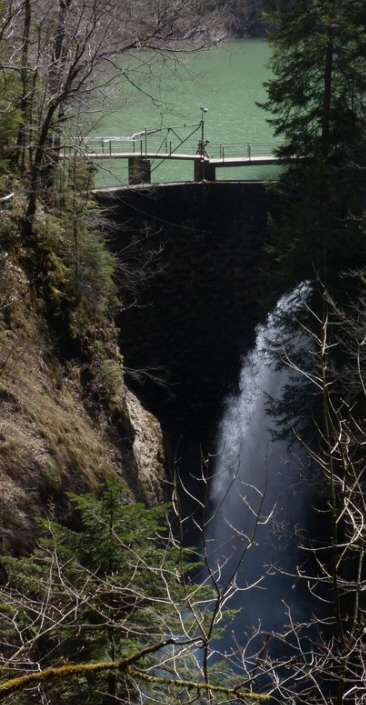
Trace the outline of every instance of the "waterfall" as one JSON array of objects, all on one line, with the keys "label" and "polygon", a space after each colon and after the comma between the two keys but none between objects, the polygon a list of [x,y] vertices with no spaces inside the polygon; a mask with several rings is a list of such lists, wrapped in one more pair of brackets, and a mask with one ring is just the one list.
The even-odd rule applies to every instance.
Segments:
[{"label": "waterfall", "polygon": [[299,446],[289,451],[287,442],[276,440],[271,432],[273,421],[267,411],[268,398],[281,399],[281,388],[292,380],[294,374],[288,367],[275,365],[269,348],[286,349],[285,338],[292,348],[310,344],[298,334],[293,337],[282,321],[284,315],[296,316],[309,289],[307,285],[301,285],[292,294],[282,297],[264,325],[258,327],[255,347],[244,359],[240,379],[240,393],[227,399],[218,435],[210,499],[212,511],[207,533],[211,566],[219,568],[222,582],[234,580],[240,589],[231,605],[241,610],[234,622],[235,631],[242,633],[238,637],[241,644],[243,632],[248,636],[258,627],[269,632],[281,629],[286,622],[286,611],[290,606],[294,619],[301,619],[307,608],[301,582],[294,576],[300,557],[298,538],[309,498],[309,487],[303,482],[305,455]]}]

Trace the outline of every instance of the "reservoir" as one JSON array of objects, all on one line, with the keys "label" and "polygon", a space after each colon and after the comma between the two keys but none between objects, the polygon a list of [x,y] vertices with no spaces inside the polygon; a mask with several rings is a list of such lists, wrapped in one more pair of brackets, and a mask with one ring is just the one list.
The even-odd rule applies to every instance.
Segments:
[{"label": "reservoir", "polygon": [[[246,156],[249,144],[253,155],[267,155],[272,153],[275,143],[271,127],[266,120],[268,116],[256,103],[266,99],[266,92],[263,84],[271,75],[266,65],[270,56],[270,47],[265,39],[250,39],[227,42],[203,51],[197,51],[192,47],[193,53],[183,54],[176,58],[156,57],[152,59],[144,54],[135,56],[132,60],[132,75],[139,89],[132,88],[127,79],[120,84],[117,95],[113,94],[109,105],[104,105],[104,112],[97,117],[93,116],[89,136],[101,136],[106,137],[129,136],[146,130],[163,128],[153,136],[157,151],[163,145],[164,137],[178,134],[183,141],[193,132],[181,151],[195,153],[201,136],[200,121],[204,118],[204,139],[208,140],[207,151],[209,156],[218,156],[223,147],[227,156]],[[155,160],[151,166],[153,183],[191,181],[193,177],[193,162]],[[218,169],[216,179],[233,180],[262,180],[277,178],[279,167],[254,166]],[[127,185],[127,160],[107,160],[98,170],[97,185],[101,187]],[[147,73],[147,59],[152,61]],[[173,131],[167,133],[169,126]]]}]

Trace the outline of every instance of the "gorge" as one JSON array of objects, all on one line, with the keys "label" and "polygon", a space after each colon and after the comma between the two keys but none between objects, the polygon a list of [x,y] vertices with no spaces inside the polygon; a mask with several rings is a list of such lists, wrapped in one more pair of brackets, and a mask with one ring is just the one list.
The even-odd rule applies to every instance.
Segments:
[{"label": "gorge", "polygon": [[[281,701],[307,705],[361,705],[365,695],[365,375],[365,120],[365,11],[361,1],[273,0],[265,21],[273,25],[271,75],[259,76],[265,42],[234,43],[201,53],[188,43],[188,61],[176,62],[177,39],[196,38],[191,18],[211,18],[212,7],[193,0],[65,2],[11,0],[0,20],[0,45],[5,59],[0,79],[5,98],[0,107],[0,397],[2,413],[0,435],[1,544],[0,577],[0,700],[30,705],[34,702],[101,705],[124,703]],[[226,150],[233,143],[253,144],[245,118],[254,104],[252,132],[275,129],[277,156],[302,158],[274,175],[250,169],[251,182],[210,181],[210,174],[195,173],[197,183],[187,183],[183,173],[158,175],[158,183],[126,189],[126,179],[105,159],[97,175],[83,152],[81,137],[104,126],[120,139],[158,127],[179,130],[200,117],[198,149]],[[190,69],[191,56],[214,67],[214,77]],[[253,95],[242,77],[265,81],[267,91]],[[170,78],[171,93],[159,90],[161,78]],[[136,94],[148,99],[149,108],[132,99]],[[130,122],[129,107],[138,107]]]},{"label": "gorge", "polygon": [[[266,245],[269,241],[268,217],[279,211],[279,199],[262,181],[235,183],[202,183],[101,191],[94,194],[113,225],[108,244],[116,254],[123,253],[124,266],[146,262],[151,275],[137,282],[133,292],[121,288],[122,309],[117,318],[120,348],[123,352],[127,383],[162,423],[168,465],[180,473],[183,483],[198,500],[202,489],[199,480],[202,464],[210,457],[209,520],[205,530],[212,571],[216,562],[224,585],[234,579],[241,588],[229,607],[240,609],[240,615],[230,626],[243,646],[243,639],[254,648],[253,634],[259,628],[267,634],[282,628],[291,607],[293,618],[309,617],[309,599],[295,575],[299,559],[298,541],[308,528],[316,490],[309,491],[306,464],[299,447],[288,450],[286,442],[275,442],[267,428],[273,423],[265,409],[268,396],[278,398],[289,374],[273,369],[269,348],[286,337],[278,311],[294,318],[305,297],[305,287],[280,301],[266,323],[257,329],[271,299],[268,290]],[[184,536],[188,544],[201,541],[200,534]],[[246,357],[256,340],[256,349]],[[233,648],[229,638],[224,647]],[[193,510],[189,503],[185,511]]]}]

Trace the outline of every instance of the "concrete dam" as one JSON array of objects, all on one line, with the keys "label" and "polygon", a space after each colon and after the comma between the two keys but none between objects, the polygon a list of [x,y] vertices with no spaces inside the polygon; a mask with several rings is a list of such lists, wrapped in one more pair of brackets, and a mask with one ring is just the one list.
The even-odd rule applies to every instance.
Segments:
[{"label": "concrete dam", "polygon": [[276,210],[276,195],[263,182],[228,182],[169,184],[156,187],[124,188],[98,191],[95,195],[110,223],[109,244],[120,260],[118,282],[121,298],[121,309],[117,317],[120,334],[120,345],[124,358],[128,382],[174,436],[188,433],[200,443],[209,444],[217,421],[220,417],[222,400],[227,393],[237,388],[242,355],[253,344],[256,324],[263,318],[268,300],[267,256],[264,249],[269,237],[267,224],[268,214]]}]

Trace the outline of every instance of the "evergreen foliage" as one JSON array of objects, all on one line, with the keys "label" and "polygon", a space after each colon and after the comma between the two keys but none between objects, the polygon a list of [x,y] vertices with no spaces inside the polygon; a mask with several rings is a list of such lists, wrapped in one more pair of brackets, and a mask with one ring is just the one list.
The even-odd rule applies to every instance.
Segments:
[{"label": "evergreen foliage", "polygon": [[[298,155],[304,160],[285,168],[275,188],[280,202],[279,213],[269,222],[271,239],[266,249],[272,256],[272,280],[273,304],[278,295],[305,281],[311,281],[312,294],[304,306],[303,314],[291,322],[283,320],[283,324],[295,340],[306,330],[308,334],[318,336],[323,314],[325,288],[339,302],[344,304],[358,295],[356,280],[349,271],[363,268],[366,260],[365,234],[363,217],[365,185],[362,166],[365,152],[365,115],[364,110],[366,42],[365,37],[366,11],[363,3],[338,0],[301,0],[297,2],[272,0],[270,6],[273,14],[267,14],[266,19],[272,26],[270,37],[273,53],[270,63],[274,75],[266,84],[269,99],[261,106],[272,114],[269,120],[283,141],[278,150],[279,156]],[[292,380],[284,387],[281,400],[270,403],[271,412],[276,416],[279,437],[292,440],[294,427],[307,443],[316,444],[322,424],[321,395],[314,391],[312,377],[313,358],[304,345],[287,353],[293,364],[303,372],[303,381]],[[282,364],[283,351],[272,351],[278,364]]]},{"label": "evergreen foliage", "polygon": [[273,12],[264,16],[273,28],[269,38],[274,52],[269,63],[274,75],[266,84],[268,99],[261,107],[272,114],[268,120],[282,141],[277,151],[279,156],[297,155],[304,160],[284,171],[277,188],[281,201],[281,215],[271,223],[273,240],[269,248],[274,258],[277,293],[306,279],[319,279],[336,293],[336,287],[342,295],[342,284],[339,279],[339,272],[362,266],[365,260],[365,241],[360,217],[364,206],[364,183],[362,167],[365,151],[365,122],[364,99],[366,87],[365,65],[366,53],[366,13],[364,4],[358,0],[300,0],[296,2],[272,0],[270,7]]},{"label": "evergreen foliage", "polygon": [[[365,306],[357,308],[357,341],[351,351],[358,365],[350,397],[337,387],[330,319],[315,312],[313,330],[316,364],[302,369],[323,404],[321,417],[315,414],[318,445],[305,445],[326,487],[331,535],[323,545],[306,547],[316,559],[319,572],[307,576],[299,566],[296,578],[305,579],[322,602],[325,590],[332,614],[311,643],[308,626],[291,624],[286,633],[273,636],[293,649],[294,661],[282,664],[287,676],[279,680],[277,661],[272,661],[265,646],[254,656],[249,680],[244,648],[239,647],[243,677],[230,673],[230,660],[210,666],[216,655],[214,641],[225,618],[225,606],[238,589],[235,573],[223,587],[221,571],[228,555],[211,568],[206,545],[203,552],[208,578],[195,586],[190,581],[192,551],[182,549],[171,534],[164,506],[152,509],[128,504],[121,488],[111,482],[96,495],[70,496],[80,521],[73,529],[40,520],[38,546],[30,556],[1,558],[0,615],[1,671],[0,698],[24,705],[53,703],[101,705],[118,702],[235,702],[261,698],[245,692],[256,685],[258,672],[271,679],[272,692],[302,703],[362,702],[365,696],[365,502],[363,409],[366,395],[360,363],[364,334]],[[92,175],[78,160],[62,161],[63,127],[75,108],[96,88],[107,63],[120,76],[117,58],[133,49],[170,47],[176,13],[182,37],[196,3],[162,3],[164,11],[154,14],[152,3],[93,2],[16,0],[1,3],[0,38],[0,190],[5,196],[17,179],[16,200],[3,208],[0,246],[5,258],[10,250],[32,274],[32,282],[58,332],[65,326],[70,340],[115,307],[114,259],[106,250],[99,216],[86,194],[92,184]],[[276,263],[277,291],[308,277],[326,282],[342,298],[345,279],[339,285],[339,272],[366,262],[364,225],[359,218],[363,207],[363,185],[358,166],[363,149],[366,41],[366,12],[363,0],[271,0],[274,54],[270,64],[275,77],[267,83],[268,101],[263,106],[283,143],[278,155],[297,154],[314,160],[288,170],[279,185],[283,202],[282,216],[273,223],[273,256]],[[276,410],[287,427],[292,422],[291,407],[299,404],[298,389],[290,385]],[[120,381],[120,366],[108,358],[100,366],[100,378],[107,379],[111,398]],[[14,677],[8,691],[1,690]],[[301,357],[293,365],[301,368]]]},{"label": "evergreen foliage", "polygon": [[[272,413],[276,416],[279,439],[295,437],[305,450],[309,481],[316,487],[314,536],[301,536],[304,564],[297,567],[296,576],[306,583],[309,596],[316,599],[312,621],[295,624],[289,612],[291,626],[286,636],[294,667],[288,678],[284,677],[278,691],[284,700],[294,697],[298,703],[360,703],[364,700],[366,678],[364,625],[365,613],[364,552],[365,548],[364,405],[365,394],[362,346],[364,342],[359,325],[364,309],[364,294],[354,270],[364,270],[366,258],[364,216],[365,96],[366,16],[365,4],[357,0],[272,0],[270,5],[273,11],[271,41],[274,51],[270,64],[275,77],[267,82],[268,100],[261,106],[273,115],[269,120],[283,141],[278,150],[279,156],[298,155],[304,160],[286,169],[276,187],[281,200],[280,214],[271,221],[272,242],[269,248],[274,262],[273,276],[277,293],[310,279],[312,293],[303,301],[303,312],[297,311],[290,324],[282,317],[287,337],[284,349],[271,349],[276,363],[290,367],[289,380],[282,390],[282,398],[270,404]],[[277,634],[281,644],[284,634]]]},{"label": "evergreen foliage", "polygon": [[270,36],[273,52],[269,65],[275,76],[267,82],[268,100],[261,106],[272,114],[268,121],[274,126],[275,134],[283,137],[283,144],[278,151],[279,155],[321,156],[353,154],[363,145],[364,112],[366,43],[365,33],[366,13],[364,4],[358,0],[303,0],[280,2],[273,0],[270,4],[273,13],[264,16],[274,29]]},{"label": "evergreen foliage", "polygon": [[366,255],[366,246],[363,223],[360,217],[363,205],[362,186],[363,175],[356,165],[337,163],[322,158],[307,165],[294,166],[287,169],[275,187],[280,201],[280,207],[278,215],[270,220],[270,239],[267,249],[272,258],[273,291],[275,295],[297,285],[304,280],[320,281],[329,286],[336,296],[343,296],[353,283],[343,276],[348,270],[364,266]]},{"label": "evergreen foliage", "polygon": [[[110,482],[96,495],[70,496],[81,520],[77,531],[39,520],[40,542],[31,556],[19,559],[2,557],[2,568],[7,577],[6,587],[1,590],[1,636],[3,664],[2,678],[31,670],[57,666],[121,660],[160,642],[167,643],[181,634],[181,620],[185,618],[185,633],[194,641],[196,626],[188,615],[183,617],[191,595],[196,601],[206,592],[194,586],[188,588],[185,577],[190,570],[189,551],[182,551],[169,536],[166,527],[166,506],[147,509],[138,504],[127,504],[122,489],[114,482]],[[128,698],[127,693],[135,690],[133,679],[106,671],[96,679],[82,674],[78,679],[47,686],[42,696],[47,702],[88,703],[113,702],[113,697]],[[179,655],[166,646],[164,658],[153,653],[140,659],[139,667],[148,673],[159,662],[160,675],[166,670],[168,677],[179,662]],[[37,687],[22,695],[18,703],[39,702],[40,694]],[[153,683],[148,689],[152,698],[154,690],[163,697],[164,688]],[[182,667],[185,660],[190,661],[189,652],[181,657]]]},{"label": "evergreen foliage", "polygon": [[99,217],[96,205],[74,192],[65,192],[62,209],[59,215],[39,210],[35,222],[35,230],[39,239],[35,246],[38,254],[39,270],[38,275],[43,281],[45,299],[52,300],[57,309],[84,311],[84,316],[97,320],[98,316],[110,312],[118,302],[116,285],[113,280],[115,268],[115,259],[106,247],[102,234],[103,220]]},{"label": "evergreen foliage", "polygon": [[185,703],[195,701],[212,704],[228,702],[269,701],[269,696],[252,692],[252,681],[246,686],[246,675],[233,673],[229,659],[220,660],[214,642],[234,613],[225,607],[227,600],[233,591],[233,584],[220,588],[214,573],[209,568],[205,559],[208,578],[193,583],[189,575],[198,568],[196,551],[182,547],[172,534],[167,519],[167,505],[148,509],[139,504],[127,504],[122,486],[111,480],[95,494],[69,496],[78,513],[78,526],[73,529],[39,519],[39,543],[30,556],[20,558],[1,556],[0,615],[0,700],[27,705],[33,703],[53,703],[101,705],[117,702],[128,704],[146,701],[153,703]]}]

